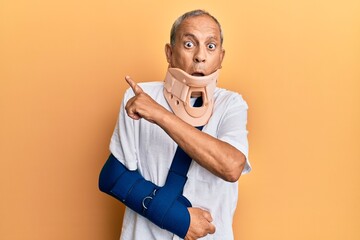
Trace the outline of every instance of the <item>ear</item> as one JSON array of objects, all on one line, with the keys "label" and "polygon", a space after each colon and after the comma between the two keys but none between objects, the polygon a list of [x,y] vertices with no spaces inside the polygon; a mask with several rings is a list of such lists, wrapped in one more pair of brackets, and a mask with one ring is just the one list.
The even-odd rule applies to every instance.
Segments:
[{"label": "ear", "polygon": [[221,50],[220,57],[220,65],[219,69],[223,68],[222,67],[222,65],[221,65],[225,55],[225,49],[222,48]]},{"label": "ear", "polygon": [[171,62],[172,52],[172,47],[168,42],[165,46],[165,52],[167,61],[170,65]]}]

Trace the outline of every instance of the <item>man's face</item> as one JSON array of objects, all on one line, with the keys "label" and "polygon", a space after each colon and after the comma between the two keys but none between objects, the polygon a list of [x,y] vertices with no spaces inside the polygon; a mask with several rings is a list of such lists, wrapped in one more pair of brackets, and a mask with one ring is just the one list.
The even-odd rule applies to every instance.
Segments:
[{"label": "man's face", "polygon": [[167,44],[165,49],[168,63],[171,68],[179,68],[191,75],[198,76],[203,76],[211,74],[221,67],[221,65],[225,52],[221,46],[220,31],[219,27],[213,19],[206,15],[191,17],[183,21],[177,30],[176,35],[176,40],[174,46]]}]

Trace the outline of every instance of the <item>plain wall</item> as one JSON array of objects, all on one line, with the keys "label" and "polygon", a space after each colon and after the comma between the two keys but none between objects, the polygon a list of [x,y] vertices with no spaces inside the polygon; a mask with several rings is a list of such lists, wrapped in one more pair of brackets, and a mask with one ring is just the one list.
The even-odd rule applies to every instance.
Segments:
[{"label": "plain wall", "polygon": [[234,219],[235,238],[243,240],[319,240],[360,240],[360,1],[291,0],[219,1],[139,1],[1,0],[0,8],[0,240],[75,239],[113,240],[119,238],[124,207],[115,200],[99,191],[97,187],[98,175],[109,153],[108,145],[116,121],[121,99],[126,87],[124,76],[131,75],[135,81],[160,81],[164,78],[167,66],[163,46],[168,42],[171,24],[183,12],[197,8],[206,9],[216,16],[224,27],[226,56],[218,85],[241,93],[249,105],[248,123],[252,172],[240,178],[238,207]]}]

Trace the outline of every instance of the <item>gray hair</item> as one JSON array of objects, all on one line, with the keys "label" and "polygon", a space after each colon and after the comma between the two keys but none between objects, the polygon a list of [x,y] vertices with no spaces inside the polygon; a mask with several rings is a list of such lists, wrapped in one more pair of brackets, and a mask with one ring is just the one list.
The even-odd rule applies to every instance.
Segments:
[{"label": "gray hair", "polygon": [[176,37],[176,33],[178,29],[178,28],[182,23],[185,20],[192,17],[200,16],[205,15],[211,17],[215,22],[218,26],[220,31],[220,35],[221,45],[223,44],[223,32],[220,24],[216,18],[209,13],[203,10],[198,9],[196,10],[190,11],[185,13],[177,19],[176,20],[173,24],[171,29],[170,38],[170,43],[173,47],[175,45]]}]

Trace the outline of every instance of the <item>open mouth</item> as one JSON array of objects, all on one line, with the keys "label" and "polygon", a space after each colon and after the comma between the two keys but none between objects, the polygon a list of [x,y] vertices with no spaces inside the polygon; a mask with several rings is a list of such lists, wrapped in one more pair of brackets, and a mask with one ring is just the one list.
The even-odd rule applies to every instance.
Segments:
[{"label": "open mouth", "polygon": [[205,74],[200,72],[195,72],[190,75],[194,76],[205,76]]}]

